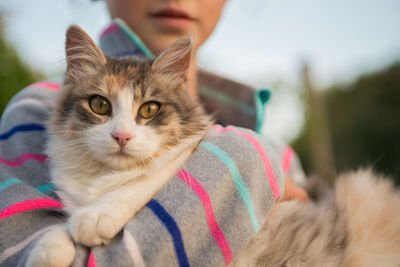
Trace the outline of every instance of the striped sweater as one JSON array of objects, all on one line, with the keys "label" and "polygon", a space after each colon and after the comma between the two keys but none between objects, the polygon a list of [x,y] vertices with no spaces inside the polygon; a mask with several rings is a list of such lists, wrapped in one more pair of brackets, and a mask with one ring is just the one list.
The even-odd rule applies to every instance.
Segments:
[{"label": "striped sweater", "polygon": [[[74,266],[219,266],[228,265],[238,252],[259,229],[266,219],[270,209],[282,194],[284,172],[292,172],[292,176],[301,175],[292,149],[286,146],[272,146],[268,140],[252,131],[244,128],[228,126],[215,125],[187,162],[171,181],[132,219],[110,245],[91,248],[78,247]],[[0,121],[0,266],[13,266],[24,265],[29,252],[41,235],[55,225],[66,222],[66,217],[62,210],[63,206],[54,192],[54,188],[50,181],[47,157],[44,153],[46,138],[46,121],[49,117],[60,85],[60,80],[35,83],[23,90],[13,98],[5,110]],[[218,121],[225,125],[229,123],[255,129],[260,126],[257,111],[257,94],[231,81],[226,84],[242,88],[242,95],[250,95],[241,102],[235,99],[236,95],[227,95],[228,90],[214,91],[210,85],[221,85],[214,75],[211,80],[203,79],[204,83],[209,85],[205,90],[204,102],[206,107],[219,106]],[[119,24],[113,23],[105,32],[102,38],[114,40],[120,35],[125,38],[125,30],[115,30]],[[236,109],[230,117],[226,115],[231,109]]]}]

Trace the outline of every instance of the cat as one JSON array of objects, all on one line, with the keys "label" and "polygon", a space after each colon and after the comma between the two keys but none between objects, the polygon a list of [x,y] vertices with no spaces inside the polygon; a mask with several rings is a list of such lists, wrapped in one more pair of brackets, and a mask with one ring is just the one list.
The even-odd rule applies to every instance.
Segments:
[{"label": "cat", "polygon": [[334,191],[324,190],[325,194],[315,201],[306,204],[295,201],[279,203],[273,208],[268,220],[260,231],[239,254],[231,266],[271,266],[275,267],[280,266],[325,266],[329,267],[342,266],[364,267],[369,266],[400,266],[400,193],[393,186],[391,181],[374,174],[371,170],[361,170],[355,172],[342,175],[336,184]]},{"label": "cat", "polygon": [[54,227],[39,240],[28,257],[27,266],[69,266],[73,261],[75,254],[74,242],[90,247],[109,243],[127,223],[179,170],[208,131],[212,123],[210,118],[199,103],[189,95],[187,88],[187,73],[193,51],[193,41],[191,37],[184,37],[178,40],[153,60],[136,57],[126,57],[117,59],[106,57],[87,34],[77,26],[73,25],[66,32],[66,57],[67,67],[63,86],[49,124],[49,138],[47,152],[50,158],[50,173],[69,218],[65,225]]}]

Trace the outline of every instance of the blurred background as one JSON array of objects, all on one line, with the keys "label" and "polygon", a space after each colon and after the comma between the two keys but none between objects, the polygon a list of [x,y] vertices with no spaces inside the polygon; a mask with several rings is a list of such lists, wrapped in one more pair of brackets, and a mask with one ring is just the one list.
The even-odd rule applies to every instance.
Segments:
[{"label": "blurred background", "polygon": [[[263,133],[291,143],[298,154],[307,173],[317,173],[330,183],[337,173],[362,167],[370,166],[375,170],[392,176],[400,185],[400,0],[343,0],[331,1],[309,0],[229,0],[217,29],[199,53],[199,65],[203,68],[259,88],[270,88],[273,96],[268,105]],[[65,69],[64,50],[64,37],[67,27],[73,23],[81,25],[95,40],[109,21],[104,2],[84,0],[18,0],[10,1],[0,0],[0,114],[11,97],[21,89],[36,81],[61,75]]]}]

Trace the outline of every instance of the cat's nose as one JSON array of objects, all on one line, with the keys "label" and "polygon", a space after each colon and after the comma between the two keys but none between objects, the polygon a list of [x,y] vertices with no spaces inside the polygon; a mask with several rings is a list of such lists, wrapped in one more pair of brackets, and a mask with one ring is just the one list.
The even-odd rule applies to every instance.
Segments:
[{"label": "cat's nose", "polygon": [[115,141],[119,144],[121,148],[123,148],[129,140],[133,138],[132,134],[125,132],[114,132],[116,133],[112,133],[112,136]]}]

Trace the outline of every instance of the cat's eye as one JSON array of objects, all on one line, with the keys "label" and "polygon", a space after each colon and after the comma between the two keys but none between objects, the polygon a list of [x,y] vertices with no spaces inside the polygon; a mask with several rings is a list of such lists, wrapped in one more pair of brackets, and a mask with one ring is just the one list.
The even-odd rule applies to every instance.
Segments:
[{"label": "cat's eye", "polygon": [[142,117],[146,119],[149,119],[155,116],[158,112],[160,108],[160,104],[152,101],[150,102],[145,103],[140,107],[139,112]]},{"label": "cat's eye", "polygon": [[89,105],[93,112],[99,115],[107,115],[111,113],[111,103],[107,99],[103,97],[98,95],[93,95],[89,100]]}]

